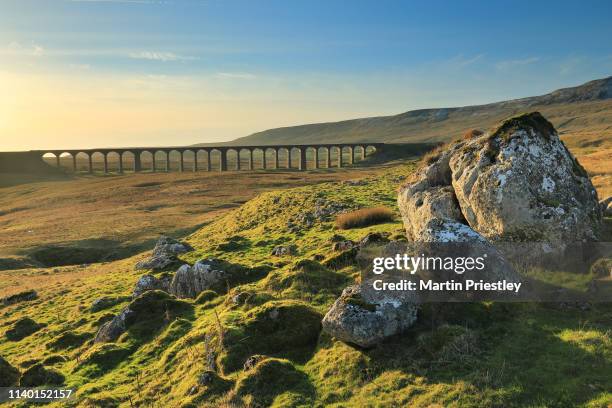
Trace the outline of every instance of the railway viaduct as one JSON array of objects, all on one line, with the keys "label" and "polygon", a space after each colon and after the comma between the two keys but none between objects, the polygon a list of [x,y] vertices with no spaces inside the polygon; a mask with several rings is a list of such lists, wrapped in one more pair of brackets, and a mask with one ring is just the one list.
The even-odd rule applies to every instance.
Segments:
[{"label": "railway viaduct", "polygon": [[[154,171],[171,171],[170,153],[179,154],[178,171],[190,170],[194,171],[204,170],[208,171],[249,170],[255,170],[254,158],[258,158],[262,169],[275,168],[291,168],[291,164],[297,160],[299,170],[307,170],[307,152],[312,159],[310,168],[316,169],[321,168],[341,167],[345,165],[352,165],[356,160],[363,161],[370,152],[379,150],[384,147],[384,143],[361,143],[307,144],[240,146],[210,146],[196,147],[192,146],[174,147],[150,147],[44,150],[34,150],[27,153],[37,155],[40,159],[54,157],[56,165],[60,168],[60,158],[72,157],[72,163],[73,171],[77,172],[77,155],[86,157],[88,164],[88,172],[94,172],[93,155],[101,155],[103,159],[103,173],[110,173],[109,160],[109,154],[118,157],[116,172],[123,173],[125,169],[124,164],[126,154],[130,154],[133,158],[131,162],[133,166],[130,170],[137,172],[145,170]],[[142,154],[148,154],[151,158],[151,164],[147,168],[143,168]],[[186,168],[184,156],[187,152],[191,152],[192,161],[190,169]],[[230,154],[236,158],[233,168],[229,169]],[[282,150],[286,153],[284,163],[280,163],[279,154]],[[206,160],[198,164],[198,155],[202,152]],[[157,164],[159,156],[163,156],[161,170]],[[246,156],[248,165],[243,166],[240,161]],[[336,156],[336,160],[332,164],[332,150]],[[211,166],[215,155],[216,166]]]}]

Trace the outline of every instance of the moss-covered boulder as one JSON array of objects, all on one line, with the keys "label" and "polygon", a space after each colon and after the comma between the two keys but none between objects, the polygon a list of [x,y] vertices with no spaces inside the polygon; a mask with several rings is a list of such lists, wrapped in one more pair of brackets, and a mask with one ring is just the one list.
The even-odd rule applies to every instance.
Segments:
[{"label": "moss-covered boulder", "polygon": [[20,374],[19,370],[11,365],[7,360],[0,356],[0,387],[9,387],[17,385],[19,380]]},{"label": "moss-covered boulder", "polygon": [[261,361],[252,369],[248,371],[237,381],[234,392],[237,398],[249,398],[257,406],[312,406],[315,393],[314,388],[305,374],[294,367],[291,362],[283,359],[269,358]]},{"label": "moss-covered boulder", "polygon": [[413,325],[416,321],[419,302],[416,296],[413,292],[406,291],[396,296],[391,296],[383,292],[371,290],[364,290],[361,285],[354,285],[346,288],[327,313],[323,320],[323,327],[326,332],[344,342],[366,348],[373,347],[388,337],[401,333]]},{"label": "moss-covered boulder", "polygon": [[36,364],[25,371],[22,375],[19,386],[24,387],[36,387],[46,385],[61,385],[64,383],[65,379],[64,375],[55,370],[46,368],[43,364]]},{"label": "moss-covered boulder", "polygon": [[255,353],[304,361],[312,352],[316,345],[321,328],[321,314],[309,306],[301,302],[293,301],[273,301],[252,309],[242,314],[240,319],[233,320],[224,336],[224,350],[220,357],[219,362],[225,373],[241,369],[247,358]]},{"label": "moss-covered boulder", "polygon": [[235,264],[214,258],[200,259],[192,266],[186,264],[181,266],[174,275],[169,286],[169,292],[179,298],[196,298],[200,293],[211,290],[220,293],[226,292],[228,288],[242,283],[251,282],[263,278],[272,268],[268,266],[262,266],[251,268],[245,267],[239,264]]},{"label": "moss-covered boulder", "polygon": [[16,321],[11,329],[7,330],[5,334],[6,338],[11,341],[19,341],[31,335],[39,330],[45,326],[44,324],[40,324],[28,317],[24,317]]},{"label": "moss-covered boulder", "polygon": [[156,332],[166,323],[168,323],[177,317],[183,317],[193,313],[193,306],[188,303],[177,299],[173,296],[165,292],[158,290],[152,290],[144,293],[135,299],[115,317],[110,321],[103,324],[96,335],[94,342],[98,343],[114,341],[122,334],[126,331],[129,331],[132,337],[139,340],[144,340]]}]

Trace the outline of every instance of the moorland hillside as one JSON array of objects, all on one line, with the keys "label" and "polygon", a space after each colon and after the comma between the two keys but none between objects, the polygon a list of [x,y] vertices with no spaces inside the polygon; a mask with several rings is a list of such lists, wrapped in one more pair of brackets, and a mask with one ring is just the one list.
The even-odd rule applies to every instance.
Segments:
[{"label": "moorland hillside", "polygon": [[[398,189],[444,172],[429,171],[448,166],[443,154],[431,155],[421,163],[405,162],[360,179],[330,182],[266,192],[213,220],[180,241],[162,238],[152,250],[125,259],[75,267],[29,268],[2,273],[2,279],[23,277],[12,290],[16,295],[3,298],[0,332],[0,378],[7,384],[62,384],[79,389],[75,400],[58,406],[152,407],[260,407],[467,406],[568,406],[607,407],[612,401],[612,340],[610,336],[612,309],[609,303],[508,303],[486,302],[458,303],[446,308],[423,304],[407,328],[375,338],[377,346],[363,348],[338,339],[323,321],[336,304],[358,316],[385,316],[380,305],[343,292],[360,280],[359,255],[376,247],[405,242],[417,219],[406,219],[406,210],[397,206]],[[461,144],[459,158],[479,157],[485,166],[476,170],[480,174],[497,173],[509,146],[521,147],[519,142],[544,143],[557,153],[563,146],[556,137],[530,137],[505,131],[493,135],[494,144],[478,139]],[[587,291],[594,284],[609,288],[610,278],[600,267],[576,273],[534,271],[532,278],[553,280],[563,290]],[[586,174],[564,149],[562,171],[571,174],[577,188],[592,191]],[[538,193],[537,208],[563,208],[573,197],[562,194],[547,200],[548,181]],[[338,216],[372,208],[380,215],[361,222],[337,223]],[[601,219],[600,211],[590,208],[602,240],[610,240],[610,218]],[[467,196],[458,205],[479,210]],[[576,197],[585,207],[594,197]],[[525,185],[508,177],[508,187]],[[487,226],[472,225],[489,237]],[[543,162],[537,171],[555,171]],[[423,198],[423,207],[432,208],[433,201]],[[39,280],[34,293],[27,284]],[[581,234],[582,222],[571,225]],[[450,164],[454,172],[462,162]]]}]

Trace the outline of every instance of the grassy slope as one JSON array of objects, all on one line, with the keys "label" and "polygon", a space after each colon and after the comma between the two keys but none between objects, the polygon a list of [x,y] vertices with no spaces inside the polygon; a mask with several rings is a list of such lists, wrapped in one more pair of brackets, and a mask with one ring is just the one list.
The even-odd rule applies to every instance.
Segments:
[{"label": "grassy slope", "polygon": [[[347,168],[339,170],[328,171],[324,169],[309,172],[287,171],[229,172],[220,177],[218,172],[141,174],[81,176],[66,180],[31,183],[2,188],[0,196],[0,258],[30,255],[44,245],[64,246],[83,249],[85,254],[121,257],[139,252],[151,246],[160,233],[183,236],[264,191],[336,180],[342,180],[366,174],[376,174],[379,170],[375,168]],[[9,174],[0,174],[8,182]],[[2,282],[0,289],[8,283]]]},{"label": "grassy slope", "polygon": [[[359,275],[354,264],[335,272],[312,262],[295,263],[319,254],[325,258],[333,256],[330,239],[336,232],[331,222],[316,223],[295,233],[288,230],[287,222],[298,214],[312,210],[318,197],[356,207],[384,205],[395,210],[396,185],[414,169],[410,163],[389,170],[359,186],[342,183],[327,183],[265,193],[198,230],[187,239],[197,250],[185,256],[186,261],[213,256],[249,267],[267,265],[272,269],[266,277],[232,287],[229,294],[212,295],[207,299],[192,303],[194,312],[173,315],[150,336],[134,331],[123,335],[116,345],[90,348],[89,344],[52,352],[44,345],[68,331],[92,337],[101,319],[110,312],[116,313],[126,302],[93,314],[87,310],[94,299],[104,295],[128,295],[140,274],[133,271],[133,264],[145,255],[79,269],[62,268],[56,273],[74,277],[68,285],[51,270],[19,271],[35,275],[43,273],[49,283],[39,288],[42,300],[3,309],[1,333],[20,317],[29,316],[48,326],[19,342],[0,341],[0,354],[15,364],[60,353],[69,359],[55,366],[66,375],[68,384],[80,388],[76,406],[129,406],[146,402],[154,406],[223,406],[231,398],[247,403],[280,406],[451,406],[608,406],[612,401],[612,307],[598,304],[591,311],[563,310],[530,304],[453,306],[455,313],[446,314],[447,325],[434,330],[426,325],[432,311],[424,310],[419,325],[406,334],[388,340],[384,346],[370,351],[356,350],[323,334],[314,342],[308,340],[320,327],[307,322],[326,311],[342,289]],[[190,393],[204,368],[205,342],[215,351],[222,376]],[[348,239],[358,239],[370,231],[403,234],[399,217],[394,222],[341,232]],[[270,257],[271,248],[280,243],[294,243],[298,249],[297,256],[285,258]],[[246,373],[239,368],[247,355],[264,354],[277,358],[265,360]],[[281,312],[271,330],[269,326],[273,309]],[[246,292],[245,301],[234,303],[234,296]]]}]

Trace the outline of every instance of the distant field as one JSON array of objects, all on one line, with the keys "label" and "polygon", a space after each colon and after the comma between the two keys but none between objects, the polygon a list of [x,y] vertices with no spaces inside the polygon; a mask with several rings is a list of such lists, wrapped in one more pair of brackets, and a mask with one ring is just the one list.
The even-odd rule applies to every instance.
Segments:
[{"label": "distant field", "polygon": [[[0,269],[15,268],[24,259],[37,259],[48,265],[62,263],[57,258],[64,257],[66,263],[84,263],[127,256],[149,247],[159,234],[183,236],[209,222],[223,213],[240,205],[263,191],[364,177],[379,172],[383,167],[366,167],[311,171],[282,170],[245,172],[228,172],[221,175],[217,172],[147,173],[116,175],[83,175],[60,181],[45,181],[2,188],[0,198]],[[7,179],[11,175],[1,174],[0,178]],[[64,252],[71,254],[74,259],[70,259]]]}]

